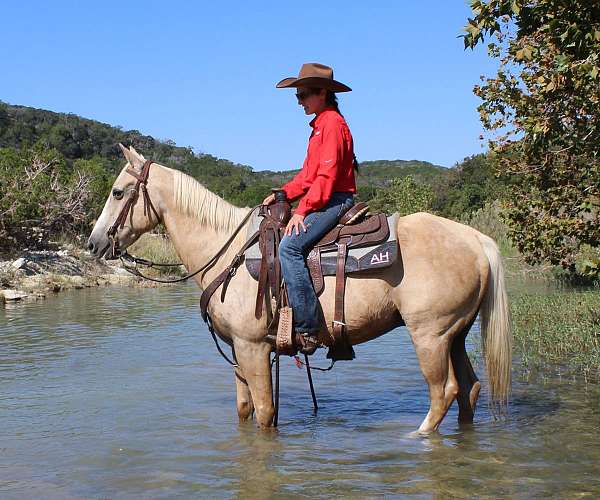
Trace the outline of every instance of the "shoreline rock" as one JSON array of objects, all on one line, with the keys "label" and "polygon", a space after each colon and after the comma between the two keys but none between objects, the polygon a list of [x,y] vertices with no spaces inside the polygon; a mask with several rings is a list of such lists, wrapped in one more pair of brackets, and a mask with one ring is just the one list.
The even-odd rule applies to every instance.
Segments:
[{"label": "shoreline rock", "polygon": [[5,289],[0,292],[2,295],[3,301],[7,302],[12,301],[19,301],[29,296],[29,294],[21,290],[11,289]]},{"label": "shoreline rock", "polygon": [[[55,293],[71,289],[82,289],[94,287],[114,285],[143,286],[149,286],[144,281],[130,274],[116,263],[101,261],[91,256],[88,251],[69,246],[55,250],[48,250],[36,251],[24,250],[18,258],[0,257],[0,304],[5,306],[35,301],[45,298],[46,294]],[[157,286],[153,282],[151,286]]]}]

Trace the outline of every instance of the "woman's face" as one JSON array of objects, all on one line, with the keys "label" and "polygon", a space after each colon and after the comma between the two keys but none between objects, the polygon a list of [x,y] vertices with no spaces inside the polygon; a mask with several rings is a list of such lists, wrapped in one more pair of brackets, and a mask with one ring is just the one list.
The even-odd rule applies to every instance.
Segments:
[{"label": "woman's face", "polygon": [[312,93],[310,88],[299,86],[297,89],[296,96],[298,100],[298,104],[302,106],[306,115],[317,114],[324,110],[326,106],[325,104],[326,90],[324,89],[319,89],[317,93]]}]

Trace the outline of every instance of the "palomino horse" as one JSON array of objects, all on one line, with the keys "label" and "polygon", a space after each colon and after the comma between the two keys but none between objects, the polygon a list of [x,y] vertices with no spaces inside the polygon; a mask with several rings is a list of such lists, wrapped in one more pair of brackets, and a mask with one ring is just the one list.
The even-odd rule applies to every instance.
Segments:
[{"label": "palomino horse", "polygon": [[[511,356],[511,336],[503,268],[497,247],[492,239],[466,226],[425,212],[398,218],[396,229],[401,257],[393,266],[363,275],[352,275],[347,278],[345,312],[348,337],[352,345],[366,342],[404,324],[409,330],[430,395],[430,408],[418,431],[425,434],[436,430],[455,398],[459,406],[459,422],[472,422],[480,386],[465,349],[465,338],[477,315],[481,312],[481,333],[492,402],[506,402],[510,388]],[[152,163],[143,197],[137,195],[134,186],[146,160],[134,150],[122,147],[127,163],[117,178],[87,244],[95,256],[112,258],[162,221],[182,262],[190,272],[205,265],[221,248],[250,209],[233,207],[184,173]],[[267,332],[266,313],[258,321],[254,314],[257,284],[243,265],[231,280],[223,304],[216,293],[210,303],[209,312],[215,329],[234,349],[238,364],[236,368],[237,409],[240,420],[251,418],[254,411],[259,427],[266,428],[273,424],[274,409],[270,359],[272,347],[265,338]],[[245,242],[246,231],[241,231],[209,271],[194,278],[203,289],[225,268]],[[334,277],[326,277],[325,291],[320,298],[325,321],[323,334],[330,333],[334,306]],[[122,228],[114,224],[129,196],[132,200],[131,212],[121,218]],[[115,228],[114,241],[107,234],[111,226]]]}]

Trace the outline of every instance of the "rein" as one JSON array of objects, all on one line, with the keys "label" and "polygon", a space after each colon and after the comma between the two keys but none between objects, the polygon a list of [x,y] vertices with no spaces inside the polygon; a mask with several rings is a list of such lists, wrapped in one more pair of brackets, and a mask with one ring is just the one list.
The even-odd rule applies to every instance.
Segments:
[{"label": "rein", "polygon": [[[148,267],[175,267],[183,265],[182,263],[173,263],[165,264],[155,263],[151,261],[131,255],[126,251],[119,256],[124,268],[133,275],[155,282],[164,283],[176,283],[184,281],[202,272],[207,270],[215,264],[232,242],[239,232],[247,222],[253,213],[260,205],[257,205],[251,209],[224,244],[208,262],[193,272],[188,274],[181,278],[164,280],[150,277],[143,274],[137,269],[137,265],[142,265]],[[247,248],[250,241],[254,243],[254,235],[235,256],[230,266],[233,266],[240,263],[244,253]],[[134,266],[127,265],[125,261],[133,262]]]},{"label": "rein", "polygon": [[[113,256],[118,250],[118,242],[115,237],[118,230],[123,228],[126,221],[130,215],[141,191],[144,199],[144,215],[150,217],[150,208],[154,213],[157,221],[161,220],[150,198],[147,189],[147,183],[152,160],[146,160],[139,175],[130,167],[125,171],[137,179],[136,183],[115,221],[108,230],[107,234],[113,248]],[[133,256],[126,251],[119,255],[121,261],[125,270],[134,275],[154,282],[165,283],[176,283],[184,281],[212,267],[222,255],[249,219],[255,210],[262,205],[257,205],[251,209],[221,248],[207,263],[195,271],[180,278],[169,280],[164,280],[150,277],[142,274],[136,266],[141,265],[148,267],[177,267],[183,265],[182,263],[169,263],[165,264],[155,263],[146,259]],[[236,255],[234,262],[239,262],[243,253],[247,248],[245,244],[243,250]],[[134,266],[127,265],[125,261],[132,262]]]},{"label": "rein", "polygon": [[[134,275],[157,283],[176,283],[184,281],[199,274],[214,266],[241,230],[246,224],[256,209],[262,206],[262,204],[253,207],[236,228],[224,244],[208,262],[195,271],[180,278],[164,280],[150,277],[145,275],[138,270],[137,265],[149,267],[177,267],[184,264],[178,263],[157,263],[138,257],[132,256],[126,251],[120,252],[118,248],[117,232],[124,227],[127,218],[131,216],[133,208],[139,197],[139,192],[142,192],[144,203],[144,215],[150,218],[150,209],[154,212],[157,221],[161,220],[151,200],[147,188],[150,167],[153,161],[146,160],[139,174],[130,167],[125,171],[137,179],[136,183],[112,226],[108,229],[107,234],[112,247],[113,256],[118,250],[120,259],[125,270]],[[260,232],[256,231],[236,254],[232,261],[216,279],[203,292],[200,303],[202,318],[206,323],[219,353],[232,367],[239,367],[232,347],[233,361],[224,353],[219,344],[216,331],[207,310],[209,300],[218,287],[222,285],[221,301],[223,302],[228,283],[237,271],[244,258],[244,254],[248,248],[258,241]],[[274,399],[275,411],[273,424],[277,426],[279,410],[279,394],[280,352],[276,349],[271,365],[275,364],[276,369],[275,378],[275,395]],[[318,406],[313,384],[309,359],[306,353],[304,363],[296,356],[296,361],[299,368],[304,365],[307,371],[314,412],[318,411]],[[332,370],[335,360],[328,368],[311,367],[316,370],[327,371]],[[266,212],[262,214],[274,222],[278,222]],[[132,267],[124,261],[133,263]],[[267,335],[267,342],[271,336]]]}]

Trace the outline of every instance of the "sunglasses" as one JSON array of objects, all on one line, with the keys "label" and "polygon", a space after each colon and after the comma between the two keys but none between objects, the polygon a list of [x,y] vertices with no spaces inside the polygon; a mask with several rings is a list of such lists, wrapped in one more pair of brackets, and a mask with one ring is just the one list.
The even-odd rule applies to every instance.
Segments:
[{"label": "sunglasses", "polygon": [[298,101],[301,101],[312,95],[312,92],[304,91],[300,91],[302,92],[297,92],[295,95]]}]

